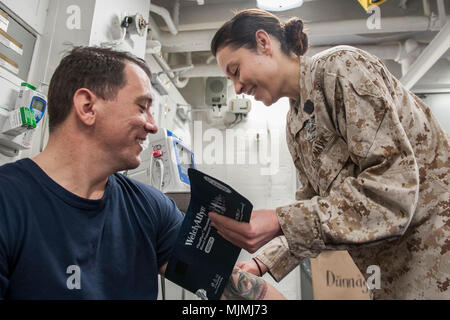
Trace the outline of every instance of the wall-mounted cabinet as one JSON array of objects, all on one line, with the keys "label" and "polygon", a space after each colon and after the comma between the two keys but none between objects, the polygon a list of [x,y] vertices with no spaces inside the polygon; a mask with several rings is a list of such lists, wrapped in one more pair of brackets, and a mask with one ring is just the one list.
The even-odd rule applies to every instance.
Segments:
[{"label": "wall-mounted cabinet", "polygon": [[25,26],[14,15],[1,1],[0,4],[0,66],[24,81],[28,80],[28,76],[30,69],[37,37]]}]

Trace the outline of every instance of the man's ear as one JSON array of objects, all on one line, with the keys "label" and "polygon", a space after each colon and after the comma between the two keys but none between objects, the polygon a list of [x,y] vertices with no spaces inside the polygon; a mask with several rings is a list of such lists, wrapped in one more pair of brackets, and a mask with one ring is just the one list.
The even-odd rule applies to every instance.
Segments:
[{"label": "man's ear", "polygon": [[91,127],[95,123],[97,112],[95,105],[98,101],[98,97],[94,93],[88,89],[84,88],[79,88],[75,93],[73,97],[73,101],[74,109],[76,115],[78,119],[86,125]]},{"label": "man's ear", "polygon": [[272,40],[269,35],[265,30],[260,29],[256,31],[255,36],[257,47],[257,52],[261,54],[268,55],[272,55],[273,51],[273,44]]}]

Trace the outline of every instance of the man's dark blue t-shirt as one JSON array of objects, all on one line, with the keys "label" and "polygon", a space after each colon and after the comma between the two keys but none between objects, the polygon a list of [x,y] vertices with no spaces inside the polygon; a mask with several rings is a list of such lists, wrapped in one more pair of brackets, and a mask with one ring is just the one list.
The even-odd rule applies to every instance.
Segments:
[{"label": "man's dark blue t-shirt", "polygon": [[178,233],[183,217],[173,201],[157,190],[119,174],[109,176],[104,196],[98,200],[84,199],[64,189],[54,181],[31,159],[24,159],[0,167],[0,298],[9,299],[156,299],[158,290],[157,274],[160,267],[167,262]]}]

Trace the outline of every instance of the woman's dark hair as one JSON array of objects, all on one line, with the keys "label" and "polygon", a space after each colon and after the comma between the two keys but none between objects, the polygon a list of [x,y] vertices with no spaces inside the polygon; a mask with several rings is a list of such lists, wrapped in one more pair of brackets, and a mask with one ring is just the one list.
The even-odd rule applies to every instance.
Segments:
[{"label": "woman's dark hair", "polygon": [[113,100],[117,97],[117,92],[127,84],[127,80],[124,72],[125,68],[126,62],[130,62],[139,66],[148,76],[151,80],[151,72],[145,61],[131,54],[106,48],[94,47],[76,47],[63,58],[53,74],[49,87],[48,100],[49,129],[51,132],[65,120],[69,114],[73,105],[73,97],[76,91],[81,88],[87,88],[104,100]]},{"label": "woman's dark hair", "polygon": [[241,47],[245,47],[251,50],[255,50],[257,45],[255,34],[257,30],[264,30],[270,35],[274,37],[280,42],[282,52],[289,56],[291,52],[299,56],[304,55],[308,48],[308,37],[303,31],[303,21],[296,17],[293,17],[283,24],[278,17],[271,13],[260,9],[248,9],[239,12],[230,20],[225,23],[216,33],[211,42],[211,52],[215,57],[218,50],[229,45],[236,49]]}]

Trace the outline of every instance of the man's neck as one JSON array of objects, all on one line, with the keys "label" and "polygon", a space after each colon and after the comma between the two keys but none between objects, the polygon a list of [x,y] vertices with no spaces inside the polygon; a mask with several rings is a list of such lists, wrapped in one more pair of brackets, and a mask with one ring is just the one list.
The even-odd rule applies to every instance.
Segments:
[{"label": "man's neck", "polygon": [[80,141],[68,141],[66,136],[63,141],[57,138],[51,138],[46,148],[43,152],[32,159],[50,178],[67,190],[83,198],[92,199],[99,199],[103,196],[108,178],[113,172],[107,169],[102,161],[96,154],[92,152],[92,147],[85,144]]}]

